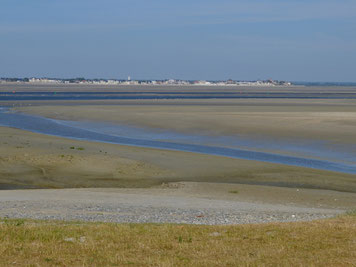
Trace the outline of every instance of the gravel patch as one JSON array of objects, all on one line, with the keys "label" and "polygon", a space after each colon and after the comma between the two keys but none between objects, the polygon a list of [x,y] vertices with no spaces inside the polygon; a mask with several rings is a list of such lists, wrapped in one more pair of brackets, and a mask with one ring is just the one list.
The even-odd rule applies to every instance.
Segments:
[{"label": "gravel patch", "polygon": [[214,225],[243,224],[255,223],[280,222],[307,221],[332,217],[343,212],[343,210],[310,208],[271,204],[221,200],[192,197],[146,194],[128,194],[117,192],[96,192],[70,189],[72,190],[30,190],[0,191],[0,217],[7,218],[25,218],[51,220],[104,222],[131,223],[168,223]]}]

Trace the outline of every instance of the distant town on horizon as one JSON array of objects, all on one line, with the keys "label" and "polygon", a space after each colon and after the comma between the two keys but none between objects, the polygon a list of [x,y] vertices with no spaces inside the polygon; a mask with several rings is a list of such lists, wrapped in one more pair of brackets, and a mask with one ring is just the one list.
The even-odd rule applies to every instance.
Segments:
[{"label": "distant town on horizon", "polygon": [[126,79],[104,79],[100,78],[92,79],[87,79],[82,77],[78,78],[53,78],[43,77],[39,78],[35,77],[27,78],[0,78],[0,82],[19,82],[36,84],[86,84],[109,85],[186,85],[225,86],[229,85],[256,86],[260,85],[269,86],[275,86],[279,85],[288,86],[292,85],[292,83],[287,81],[282,81],[269,79],[267,80],[246,81],[232,80],[233,79],[225,80],[218,80],[214,81],[206,80],[190,80],[174,79],[152,80],[135,80],[130,78],[130,76]]},{"label": "distant town on horizon", "polygon": [[13,77],[0,77],[0,83],[18,83],[41,84],[64,84],[111,85],[170,85],[183,86],[187,85],[208,86],[299,86],[297,85],[306,86],[356,86],[356,82],[324,82],[312,81],[314,82],[306,81],[289,81],[268,79],[264,80],[235,80],[231,79],[225,80],[195,80],[173,79],[131,79],[130,76],[126,79],[116,79],[94,78],[91,79],[82,77],[72,78],[60,78],[38,77],[25,78]]}]

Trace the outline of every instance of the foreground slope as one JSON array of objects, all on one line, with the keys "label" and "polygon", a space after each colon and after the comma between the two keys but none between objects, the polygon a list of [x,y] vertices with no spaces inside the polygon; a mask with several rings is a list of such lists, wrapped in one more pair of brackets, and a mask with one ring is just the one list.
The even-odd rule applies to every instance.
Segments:
[{"label": "foreground slope", "polygon": [[0,256],[2,265],[41,266],[118,266],[185,266],[189,265],[198,266],[259,266],[263,265],[274,266],[354,266],[356,259],[356,217],[350,215],[332,219],[309,222],[230,226],[207,226],[134,224],[72,223],[40,221],[0,220]]}]

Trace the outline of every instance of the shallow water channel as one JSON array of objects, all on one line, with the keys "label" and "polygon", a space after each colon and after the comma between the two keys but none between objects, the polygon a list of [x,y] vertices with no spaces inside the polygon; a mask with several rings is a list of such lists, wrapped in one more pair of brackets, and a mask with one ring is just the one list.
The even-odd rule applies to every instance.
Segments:
[{"label": "shallow water channel", "polygon": [[289,165],[313,168],[317,169],[356,174],[356,151],[355,146],[342,147],[321,142],[317,142],[309,140],[284,140],[261,138],[248,138],[241,136],[212,136],[193,134],[188,134],[178,133],[161,129],[157,129],[134,127],[126,125],[122,125],[98,122],[78,121],[68,121],[58,120],[11,111],[6,108],[0,108],[0,126],[12,127],[38,133],[80,140],[85,140],[119,144],[124,145],[192,152],[215,155]]}]

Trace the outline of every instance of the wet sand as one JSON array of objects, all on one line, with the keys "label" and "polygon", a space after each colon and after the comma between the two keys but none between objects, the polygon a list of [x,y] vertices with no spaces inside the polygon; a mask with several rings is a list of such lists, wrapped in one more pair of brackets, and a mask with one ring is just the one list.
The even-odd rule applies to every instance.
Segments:
[{"label": "wet sand", "polygon": [[[38,102],[31,103],[21,102],[22,106],[13,107],[15,110],[56,119],[73,120],[87,120],[125,124],[125,125],[166,129],[184,133],[196,133],[204,135],[237,135],[275,140],[311,140],[328,142],[330,149],[341,148],[351,153],[355,153],[356,137],[356,100],[336,99],[332,100],[278,99],[243,99],[241,100],[150,100],[120,101]],[[222,157],[189,153],[130,147],[98,143],[75,141],[51,137],[44,138],[60,140],[68,145],[61,145],[66,154],[71,143],[79,143],[86,147],[86,151],[80,151],[82,157],[81,161],[94,161],[103,162],[103,169],[110,170],[106,175],[106,183],[97,179],[87,179],[86,186],[105,187],[116,186],[146,186],[165,181],[195,181],[274,185],[279,186],[319,188],[356,192],[356,176],[345,174],[245,160],[230,159]],[[127,176],[141,178],[141,184],[128,179],[119,181],[111,179],[116,175],[112,167],[108,169],[106,155],[97,151],[110,149],[114,155],[135,160],[154,165],[159,171],[142,170],[142,177],[133,171]],[[74,174],[65,174],[70,177],[77,175],[81,177],[84,170],[79,164]],[[19,135],[26,134],[27,139],[36,135],[18,130]],[[42,145],[36,144],[28,148],[29,153]],[[93,147],[94,155],[87,153],[88,147]],[[43,147],[40,153],[46,153],[47,147]],[[113,151],[113,147],[121,148]]]},{"label": "wet sand", "polygon": [[[142,223],[146,222],[167,223],[224,224],[257,223],[279,221],[303,221],[331,217],[356,207],[356,193],[335,191],[352,191],[355,187],[355,177],[351,175],[258,162],[182,152],[164,151],[160,150],[81,141],[42,135],[14,129],[0,127],[0,190],[0,217],[121,222]],[[34,188],[58,188],[39,190]]]},{"label": "wet sand", "polygon": [[87,120],[104,122],[119,123],[132,126],[146,127],[164,129],[185,133],[193,133],[220,136],[226,136],[237,135],[257,138],[308,139],[320,141],[327,141],[331,143],[356,145],[356,100],[288,100],[265,99],[261,100],[251,99],[239,99],[235,100],[170,100],[161,100],[119,101],[106,103],[84,101],[79,105],[57,102],[58,105],[46,104],[17,107],[16,110],[56,119],[71,120]]},{"label": "wet sand", "polygon": [[9,189],[11,185],[15,188],[60,188],[83,187],[148,187],[164,183],[185,181],[254,184],[304,188],[332,189],[341,191],[356,192],[356,182],[355,175],[298,167],[244,160],[185,152],[161,150],[73,140],[62,138],[37,134],[15,129],[0,127],[1,144],[0,149],[0,186]]},{"label": "wet sand", "polygon": [[[138,217],[145,200],[154,198],[153,203],[178,200],[181,204],[163,211],[162,216],[168,216],[171,208],[181,209],[190,201],[197,201],[204,206],[220,207],[222,201],[245,208],[224,215],[234,217],[239,223],[268,221],[275,212],[277,220],[291,220],[295,207],[306,208],[311,210],[299,210],[301,220],[312,219],[309,214],[333,215],[356,207],[356,176],[352,175],[291,166],[192,153],[126,146],[74,140],[37,134],[15,129],[0,127],[0,189],[43,188],[99,188],[49,191],[49,195],[57,191],[59,199],[65,199],[68,193],[73,195],[73,203],[82,197],[98,199],[79,207],[66,217],[76,219],[80,208],[88,209],[84,217],[91,213],[91,206],[101,207],[100,197],[123,198],[128,194],[138,202],[134,205]],[[19,111],[57,119],[74,120],[90,120],[123,124],[134,126],[166,129],[184,133],[196,133],[215,136],[224,135],[239,135],[280,140],[305,139],[329,142],[330,148],[343,147],[352,152],[356,142],[356,100],[338,99],[307,100],[303,99],[255,99],[213,100],[156,100],[58,101],[48,102],[34,101],[1,103],[10,106]],[[43,207],[42,198],[36,198],[37,191],[33,191],[28,217],[42,218],[55,204]],[[20,216],[22,202],[18,200],[11,201],[5,197],[2,205],[8,208],[0,215]],[[190,223],[196,223],[196,214],[202,207],[198,205],[187,210]],[[258,205],[262,203],[273,205],[272,212],[259,215],[264,205],[252,210],[251,205]],[[154,209],[145,210],[147,216],[153,212],[159,213],[160,205],[152,204]],[[70,206],[70,201],[53,212],[63,213]],[[249,208],[256,215],[252,221],[248,221]],[[15,190],[12,196],[16,198],[24,192]],[[307,90],[305,89],[288,88],[282,90]],[[1,196],[11,196],[11,190]],[[108,213],[114,207],[109,202]],[[49,90],[44,85],[38,90]],[[283,209],[290,209],[286,216]],[[123,220],[117,213],[117,221]],[[349,92],[355,89],[343,88]],[[95,220],[90,214],[88,220]],[[180,214],[186,214],[184,208]],[[312,209],[328,209],[317,211]],[[219,211],[214,216],[219,217]],[[63,218],[58,215],[53,218]],[[216,223],[221,223],[217,218]]]}]

